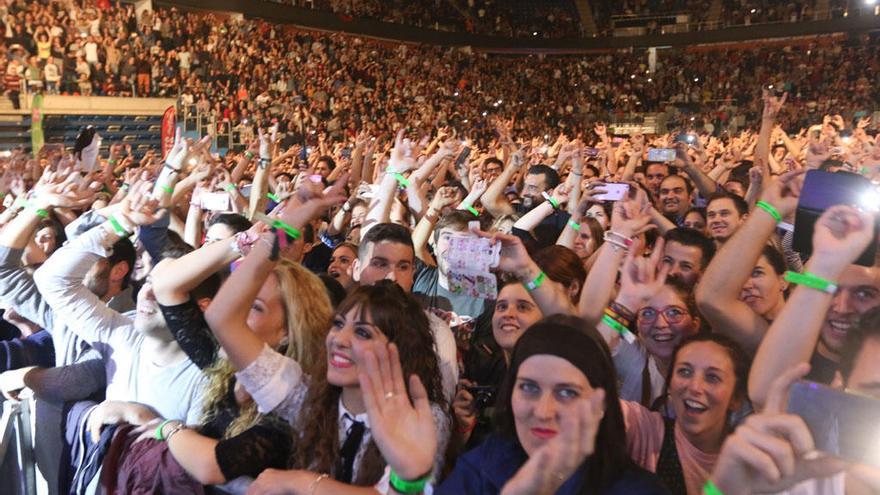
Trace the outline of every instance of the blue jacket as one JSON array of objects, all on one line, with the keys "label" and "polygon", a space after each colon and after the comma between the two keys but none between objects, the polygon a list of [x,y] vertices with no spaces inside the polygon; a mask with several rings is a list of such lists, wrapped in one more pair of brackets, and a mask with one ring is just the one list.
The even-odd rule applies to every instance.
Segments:
[{"label": "blue jacket", "polygon": [[[493,435],[479,446],[459,457],[452,474],[433,492],[437,495],[498,495],[504,486],[528,460],[527,454],[513,441]],[[601,495],[668,495],[669,493],[653,475],[634,466],[623,474],[610,488],[604,491]],[[580,493],[585,466],[582,466],[572,477],[567,480],[557,492],[557,495],[576,495]]]}]

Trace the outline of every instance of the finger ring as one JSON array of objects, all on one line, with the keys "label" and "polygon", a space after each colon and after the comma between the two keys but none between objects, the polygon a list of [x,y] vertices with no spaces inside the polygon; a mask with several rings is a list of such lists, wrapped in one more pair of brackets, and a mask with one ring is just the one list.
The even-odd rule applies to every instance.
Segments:
[{"label": "finger ring", "polygon": [[385,400],[391,399],[394,395],[394,393],[390,391],[384,395]]}]

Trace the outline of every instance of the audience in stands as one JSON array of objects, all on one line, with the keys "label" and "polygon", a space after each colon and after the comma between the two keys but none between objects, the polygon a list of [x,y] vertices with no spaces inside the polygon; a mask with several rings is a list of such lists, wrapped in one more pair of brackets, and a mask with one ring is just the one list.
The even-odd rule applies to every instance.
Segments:
[{"label": "audience in stands", "polygon": [[[849,43],[664,52],[656,71],[632,52],[583,56],[505,57],[432,47],[390,46],[339,34],[311,34],[263,22],[167,10],[135,16],[133,6],[88,2],[5,2],[5,89],[124,96],[172,96],[216,123],[204,137],[177,135],[164,158],[96,138],[78,153],[52,144],[0,154],[0,304],[11,338],[0,341],[0,389],[7,400],[36,399],[36,460],[52,489],[60,493],[437,494],[880,494],[880,467],[816,450],[848,426],[809,431],[803,417],[786,412],[786,397],[797,379],[859,392],[860,400],[879,401],[880,265],[859,258],[875,240],[876,212],[846,204],[830,205],[813,224],[809,252],[795,239],[802,217],[795,221],[807,174],[876,183],[880,178],[880,135],[869,117],[879,98],[872,86],[879,55],[874,37],[855,38]],[[567,2],[548,2],[538,17],[513,21],[526,3],[471,0],[454,11],[475,18],[471,30],[504,34],[553,29],[575,13]],[[309,7],[425,25],[442,20],[424,12],[453,4],[423,2],[308,2]],[[619,134],[596,118],[650,110],[665,110],[670,132]],[[618,7],[634,14],[695,8],[695,2],[624,2]],[[772,7],[747,0],[725,8],[774,10],[762,22],[807,11],[803,3]],[[244,149],[211,152],[213,133],[237,132]]]}]

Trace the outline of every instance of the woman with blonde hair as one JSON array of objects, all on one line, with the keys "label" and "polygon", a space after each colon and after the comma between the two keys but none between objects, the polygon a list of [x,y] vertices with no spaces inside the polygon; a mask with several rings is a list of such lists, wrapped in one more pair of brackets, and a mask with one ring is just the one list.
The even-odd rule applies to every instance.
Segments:
[{"label": "woman with blonde hair", "polygon": [[[145,437],[150,436],[166,443],[153,446],[168,449],[174,462],[194,481],[202,485],[221,484],[242,476],[257,477],[264,469],[287,467],[292,451],[292,432],[287,421],[272,414],[261,413],[254,401],[238,382],[234,369],[210,332],[203,315],[220,285],[216,273],[246,252],[261,239],[253,230],[208,245],[176,259],[165,260],[156,267],[152,275],[153,291],[172,334],[191,360],[204,370],[210,381],[203,397],[204,413],[201,426],[190,427],[179,422],[155,419],[143,428]],[[272,349],[302,364],[304,371],[310,374],[321,368],[323,340],[331,318],[332,310],[324,285],[319,278],[297,263],[282,259],[273,268],[260,287],[248,312],[247,325],[251,332]],[[165,466],[159,471],[137,466],[141,450],[135,449],[127,453],[120,470],[127,475],[118,479],[116,489],[125,491],[142,483],[138,476],[180,477],[183,473]]]}]

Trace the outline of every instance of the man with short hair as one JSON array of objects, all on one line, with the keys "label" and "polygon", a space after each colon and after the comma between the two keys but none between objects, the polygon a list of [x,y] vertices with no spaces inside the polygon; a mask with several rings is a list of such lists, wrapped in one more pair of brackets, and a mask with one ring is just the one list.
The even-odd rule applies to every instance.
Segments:
[{"label": "man with short hair", "polygon": [[664,162],[648,162],[645,166],[645,182],[654,198],[659,197],[660,186],[664,179],[670,175],[670,168],[668,164]]},{"label": "man with short hair", "polygon": [[677,280],[687,287],[694,287],[698,283],[704,271],[716,252],[716,248],[713,241],[694,229],[680,227],[668,231],[664,236],[665,243],[662,263],[669,265],[668,279]]},{"label": "man with short hair", "polygon": [[[411,232],[405,227],[392,223],[380,223],[373,226],[364,236],[358,248],[358,255],[351,266],[354,280],[363,285],[369,285],[384,280],[395,281],[405,292],[412,292],[414,280],[416,259]],[[429,311],[425,311],[428,315],[437,350],[438,360],[443,377],[444,389],[450,399],[454,394],[458,376],[457,351],[455,339],[448,325]]]},{"label": "man with short hair", "polygon": [[720,246],[729,239],[744,222],[748,216],[748,204],[740,197],[724,192],[718,192],[709,198],[706,209],[707,225],[708,232],[715,242]]},{"label": "man with short hair", "polygon": [[681,225],[684,219],[685,214],[691,206],[694,195],[693,187],[688,180],[681,176],[677,175],[671,175],[662,180],[659,189],[658,201],[659,205],[659,211],[670,220],[677,225]]}]

